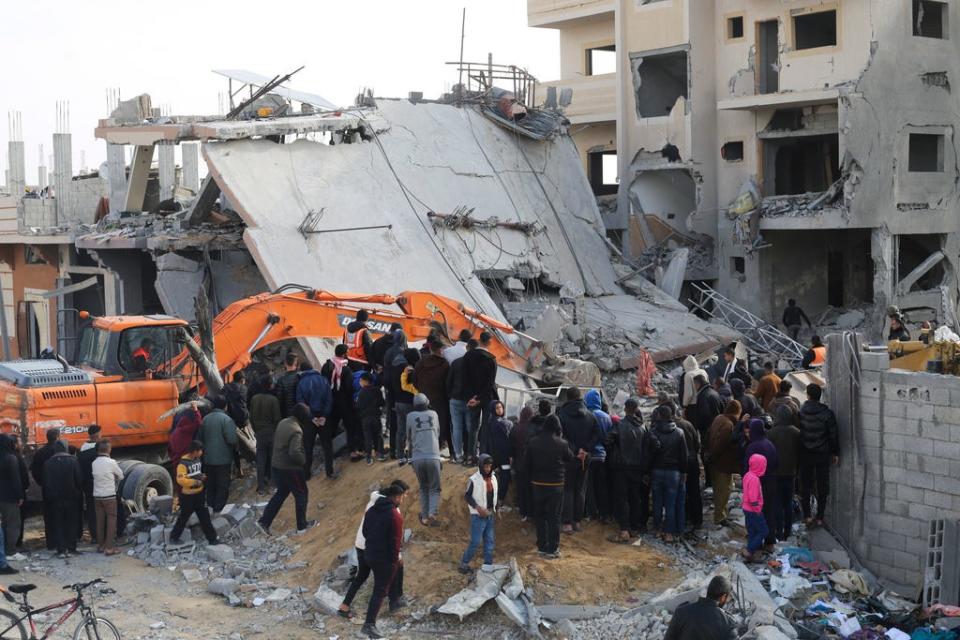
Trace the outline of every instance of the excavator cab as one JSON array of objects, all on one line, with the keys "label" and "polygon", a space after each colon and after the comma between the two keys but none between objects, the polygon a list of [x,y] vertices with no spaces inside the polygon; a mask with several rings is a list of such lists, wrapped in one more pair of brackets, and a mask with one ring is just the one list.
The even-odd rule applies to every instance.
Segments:
[{"label": "excavator cab", "polygon": [[185,321],[169,316],[153,315],[144,316],[104,317],[96,318],[83,329],[77,361],[79,367],[99,373],[105,376],[119,376],[127,380],[163,378],[171,376],[171,362],[183,350],[177,340],[183,328],[188,325]]}]

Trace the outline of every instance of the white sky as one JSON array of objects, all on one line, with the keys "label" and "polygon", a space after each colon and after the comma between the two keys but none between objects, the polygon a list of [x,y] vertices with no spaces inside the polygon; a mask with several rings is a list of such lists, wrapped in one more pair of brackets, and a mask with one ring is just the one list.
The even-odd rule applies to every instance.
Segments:
[{"label": "white sky", "polygon": [[[88,167],[95,168],[105,159],[105,143],[92,136],[98,119],[107,116],[107,88],[119,88],[122,99],[149,92],[154,106],[170,107],[172,114],[214,114],[218,109],[218,93],[227,91],[227,80],[210,72],[215,68],[247,69],[270,77],[306,65],[288,86],[321,95],[336,104],[349,105],[362,87],[373,87],[375,95],[401,97],[414,90],[432,99],[457,81],[455,71],[443,63],[459,58],[461,11],[466,6],[465,60],[480,62],[492,51],[495,63],[522,65],[542,81],[559,76],[559,39],[556,30],[527,28],[525,0],[287,0],[280,2],[240,0],[163,0],[155,3],[142,0],[31,0],[5,3],[0,29],[3,54],[0,58],[0,117],[11,111],[21,111],[27,184],[37,182],[38,145],[44,144],[44,155],[51,156],[57,100],[69,100],[74,172],[79,172],[82,149]],[[0,170],[7,168],[7,125],[0,121]]]}]

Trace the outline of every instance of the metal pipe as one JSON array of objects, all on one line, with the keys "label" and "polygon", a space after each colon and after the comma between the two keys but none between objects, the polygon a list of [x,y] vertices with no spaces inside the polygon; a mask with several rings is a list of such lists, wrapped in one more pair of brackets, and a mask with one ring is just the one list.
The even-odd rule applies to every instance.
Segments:
[{"label": "metal pipe", "polygon": [[339,232],[343,232],[363,230],[384,229],[392,229],[392,224],[385,225],[368,226],[320,230],[301,230],[301,233],[305,234],[321,234]]}]

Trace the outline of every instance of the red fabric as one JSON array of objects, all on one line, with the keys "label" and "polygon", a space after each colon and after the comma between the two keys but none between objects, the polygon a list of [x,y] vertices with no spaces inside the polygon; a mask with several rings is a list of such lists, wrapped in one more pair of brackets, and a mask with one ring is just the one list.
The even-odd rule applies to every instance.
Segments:
[{"label": "red fabric", "polygon": [[168,454],[175,469],[182,456],[188,452],[190,444],[196,437],[202,422],[202,418],[199,411],[188,409],[178,414],[175,418],[175,423],[168,442]]},{"label": "red fabric", "polygon": [[639,354],[639,362],[637,368],[637,383],[636,388],[638,396],[654,396],[656,393],[651,384],[652,377],[656,370],[655,365],[648,351],[640,349]]}]

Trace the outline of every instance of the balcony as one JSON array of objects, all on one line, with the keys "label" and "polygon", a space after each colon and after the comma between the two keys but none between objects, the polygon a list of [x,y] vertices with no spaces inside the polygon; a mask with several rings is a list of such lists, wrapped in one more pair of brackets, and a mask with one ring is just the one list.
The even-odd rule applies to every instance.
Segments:
[{"label": "balcony", "polygon": [[614,0],[527,0],[528,25],[532,27],[559,28],[567,23],[614,12],[615,4]]},{"label": "balcony", "polygon": [[573,90],[572,102],[565,110],[565,114],[572,124],[608,121],[616,121],[617,104],[616,99],[616,90],[617,78],[616,74],[607,74],[600,76],[578,76],[574,78],[552,81],[541,84],[537,91],[537,95],[541,97],[545,95],[546,88],[550,86],[557,86],[558,93],[563,89],[569,88]]}]

